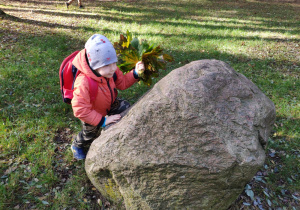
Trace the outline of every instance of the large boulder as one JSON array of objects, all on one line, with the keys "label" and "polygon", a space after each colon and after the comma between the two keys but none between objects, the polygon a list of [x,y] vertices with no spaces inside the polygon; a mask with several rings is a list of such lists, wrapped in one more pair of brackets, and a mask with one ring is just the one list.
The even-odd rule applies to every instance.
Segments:
[{"label": "large boulder", "polygon": [[99,191],[106,197],[117,204],[124,202],[127,209],[227,209],[243,190],[246,183],[250,181],[258,169],[264,164],[265,154],[263,147],[266,143],[275,119],[275,106],[249,79],[238,73],[225,63],[217,60],[199,60],[174,70],[161,80],[131,108],[121,121],[102,132],[101,136],[93,142],[87,155],[85,168],[89,178]]}]

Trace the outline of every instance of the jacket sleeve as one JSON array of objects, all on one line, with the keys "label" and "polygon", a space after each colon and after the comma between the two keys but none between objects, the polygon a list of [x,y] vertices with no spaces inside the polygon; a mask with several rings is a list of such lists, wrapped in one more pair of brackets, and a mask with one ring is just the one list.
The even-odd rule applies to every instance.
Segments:
[{"label": "jacket sleeve", "polygon": [[134,77],[134,75],[133,70],[129,72],[124,75],[118,68],[115,73],[117,77],[115,82],[117,89],[122,90],[126,89],[130,87],[136,82],[139,80]]},{"label": "jacket sleeve", "polygon": [[93,109],[93,106],[90,101],[90,96],[88,79],[83,75],[79,75],[76,79],[75,81],[74,88],[72,103],[72,105],[74,116],[78,118],[84,122],[94,126],[101,126],[100,124],[104,122],[104,117],[99,113]]}]

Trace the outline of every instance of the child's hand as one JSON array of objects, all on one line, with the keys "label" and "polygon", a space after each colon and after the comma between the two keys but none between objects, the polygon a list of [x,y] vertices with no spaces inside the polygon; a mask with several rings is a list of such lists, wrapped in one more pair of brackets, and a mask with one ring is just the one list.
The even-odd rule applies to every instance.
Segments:
[{"label": "child's hand", "polygon": [[141,74],[142,75],[145,70],[145,67],[143,62],[141,61],[140,61],[136,63],[136,67],[135,68],[136,72],[140,78]]},{"label": "child's hand", "polygon": [[117,115],[113,115],[106,117],[105,125],[110,125],[108,124],[114,123],[121,119],[121,115],[119,114],[115,114]]}]

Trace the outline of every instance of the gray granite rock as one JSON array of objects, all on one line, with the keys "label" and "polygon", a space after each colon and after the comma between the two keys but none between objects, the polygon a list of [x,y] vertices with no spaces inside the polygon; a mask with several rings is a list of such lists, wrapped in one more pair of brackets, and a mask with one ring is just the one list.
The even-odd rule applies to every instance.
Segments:
[{"label": "gray granite rock", "polygon": [[217,60],[199,60],[174,70],[161,80],[130,109],[121,121],[102,132],[101,136],[93,142],[87,155],[85,168],[89,178],[98,190],[106,197],[117,204],[123,201],[127,209],[227,209],[243,190],[246,183],[250,181],[259,168],[264,164],[265,154],[263,147],[266,143],[275,120],[275,105],[254,84],[243,75],[238,73],[225,63]]}]

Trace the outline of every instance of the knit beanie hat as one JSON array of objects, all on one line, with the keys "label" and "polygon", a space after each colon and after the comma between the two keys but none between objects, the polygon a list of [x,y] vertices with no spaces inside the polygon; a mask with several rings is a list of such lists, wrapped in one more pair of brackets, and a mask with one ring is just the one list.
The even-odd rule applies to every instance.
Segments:
[{"label": "knit beanie hat", "polygon": [[86,52],[89,64],[93,71],[94,70],[95,70],[106,65],[117,62],[117,57],[116,52],[113,46],[109,40],[104,36],[99,34],[95,34],[89,38],[85,45]]}]

